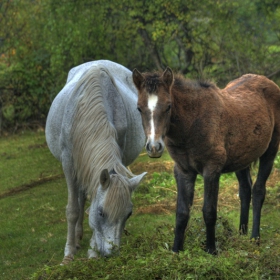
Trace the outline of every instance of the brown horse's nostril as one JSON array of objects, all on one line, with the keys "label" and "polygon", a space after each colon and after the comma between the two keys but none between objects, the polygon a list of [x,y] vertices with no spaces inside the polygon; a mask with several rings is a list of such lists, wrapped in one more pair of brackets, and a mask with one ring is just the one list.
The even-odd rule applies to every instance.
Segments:
[{"label": "brown horse's nostril", "polygon": [[161,151],[162,149],[162,144],[159,142],[157,146],[157,151]]},{"label": "brown horse's nostril", "polygon": [[149,141],[146,145],[146,150],[149,152],[151,152],[151,146]]}]

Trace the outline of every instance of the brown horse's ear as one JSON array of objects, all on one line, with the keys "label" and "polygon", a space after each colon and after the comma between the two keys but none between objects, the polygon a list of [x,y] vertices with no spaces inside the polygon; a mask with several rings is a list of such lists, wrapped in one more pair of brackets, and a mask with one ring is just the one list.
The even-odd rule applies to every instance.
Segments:
[{"label": "brown horse's ear", "polygon": [[172,86],[174,79],[173,73],[170,67],[167,67],[164,72],[162,76],[163,77],[163,81],[166,83],[169,88]]},{"label": "brown horse's ear", "polygon": [[140,90],[141,86],[141,85],[145,79],[143,75],[135,68],[133,71],[132,77],[133,75],[133,81],[137,89]]},{"label": "brown horse's ear", "polygon": [[102,170],[100,177],[100,182],[102,186],[102,187],[104,190],[107,189],[110,183],[110,177],[109,173],[107,169],[103,169],[105,170]]}]

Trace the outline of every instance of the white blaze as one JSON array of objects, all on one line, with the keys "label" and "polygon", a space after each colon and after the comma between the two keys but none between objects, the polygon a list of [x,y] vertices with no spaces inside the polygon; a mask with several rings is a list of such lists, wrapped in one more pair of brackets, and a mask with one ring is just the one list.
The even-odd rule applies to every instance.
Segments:
[{"label": "white blaze", "polygon": [[150,123],[151,129],[150,140],[153,142],[155,139],[155,133],[154,120],[153,115],[158,101],[158,97],[154,94],[152,94],[149,96],[148,103],[148,108],[150,109],[151,113],[151,119]]}]

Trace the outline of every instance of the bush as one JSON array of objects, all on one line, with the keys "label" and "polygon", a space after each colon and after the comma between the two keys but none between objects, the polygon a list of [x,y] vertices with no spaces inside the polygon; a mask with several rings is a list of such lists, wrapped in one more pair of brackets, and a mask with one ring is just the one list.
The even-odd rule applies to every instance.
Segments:
[{"label": "bush", "polygon": [[30,59],[27,57],[20,62],[14,63],[9,66],[2,62],[0,65],[0,84],[2,85],[0,89],[0,130],[8,130],[12,128],[16,129],[20,126],[29,125],[44,125],[45,120],[51,103],[51,99],[50,97],[53,84],[51,75],[48,71],[47,62],[48,58],[39,53],[37,57]]}]

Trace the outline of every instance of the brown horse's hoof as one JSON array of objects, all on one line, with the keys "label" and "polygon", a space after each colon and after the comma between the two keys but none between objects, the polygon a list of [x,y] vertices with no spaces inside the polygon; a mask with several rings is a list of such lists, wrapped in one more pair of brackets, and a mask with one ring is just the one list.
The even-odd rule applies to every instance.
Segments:
[{"label": "brown horse's hoof", "polygon": [[218,255],[217,254],[217,250],[215,250],[205,249],[205,252],[210,254],[214,256]]},{"label": "brown horse's hoof", "polygon": [[218,254],[216,248],[206,248],[206,247],[205,243],[207,242],[202,242],[203,248],[206,253],[216,256]]},{"label": "brown horse's hoof", "polygon": [[253,243],[254,243],[259,246],[260,244],[260,237],[254,237],[256,238],[252,237],[251,237],[250,241]]},{"label": "brown horse's hoof", "polygon": [[73,261],[74,259],[74,257],[70,256],[64,256],[63,260],[60,265],[62,265],[60,266],[66,265]]},{"label": "brown horse's hoof", "polygon": [[246,225],[241,225],[239,229],[239,234],[242,235],[247,235],[248,231],[248,226]]}]

